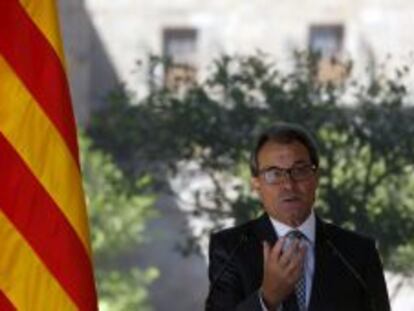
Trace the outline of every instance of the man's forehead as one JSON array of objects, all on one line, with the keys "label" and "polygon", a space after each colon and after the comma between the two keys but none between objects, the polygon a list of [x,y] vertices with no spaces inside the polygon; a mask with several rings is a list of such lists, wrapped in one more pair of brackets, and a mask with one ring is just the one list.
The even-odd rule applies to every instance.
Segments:
[{"label": "man's forehead", "polygon": [[297,140],[295,140],[287,142],[281,142],[272,140],[268,140],[262,147],[259,152],[259,153],[274,152],[284,153],[285,152],[304,153],[309,154],[308,148],[301,142]]},{"label": "man's forehead", "polygon": [[305,162],[309,162],[310,158],[309,153],[307,149],[302,143],[295,141],[288,143],[282,143],[270,141],[263,146],[258,155],[259,162],[269,162],[269,164],[279,161],[288,161],[292,163],[290,164]]}]

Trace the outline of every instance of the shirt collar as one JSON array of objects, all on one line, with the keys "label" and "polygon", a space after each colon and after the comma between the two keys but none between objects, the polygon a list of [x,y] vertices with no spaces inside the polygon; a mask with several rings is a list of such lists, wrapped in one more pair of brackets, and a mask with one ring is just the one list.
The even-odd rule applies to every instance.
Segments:
[{"label": "shirt collar", "polygon": [[305,235],[308,240],[313,243],[315,242],[316,219],[315,218],[314,212],[313,209],[308,217],[299,227],[295,228],[289,226],[271,217],[269,217],[276,232],[278,237],[282,237],[284,236],[289,232],[293,230],[298,230]]}]

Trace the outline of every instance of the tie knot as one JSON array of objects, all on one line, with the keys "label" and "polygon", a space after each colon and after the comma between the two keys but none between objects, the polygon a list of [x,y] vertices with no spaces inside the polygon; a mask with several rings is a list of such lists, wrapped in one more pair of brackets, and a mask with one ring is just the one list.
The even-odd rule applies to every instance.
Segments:
[{"label": "tie knot", "polygon": [[300,240],[305,238],[305,236],[301,231],[297,230],[293,230],[289,232],[288,232],[286,236],[288,240],[289,239],[298,239]]},{"label": "tie knot", "polygon": [[306,238],[304,234],[298,230],[292,230],[285,235],[285,241],[283,247],[283,251],[285,251],[290,248],[290,247],[296,239],[297,240],[301,241],[304,240]]}]

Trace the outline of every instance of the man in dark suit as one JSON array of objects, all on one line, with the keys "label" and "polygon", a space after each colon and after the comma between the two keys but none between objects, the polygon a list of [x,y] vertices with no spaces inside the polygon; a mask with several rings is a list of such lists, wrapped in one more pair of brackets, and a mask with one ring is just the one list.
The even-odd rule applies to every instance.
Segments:
[{"label": "man in dark suit", "polygon": [[293,311],[327,311],[390,310],[388,296],[381,263],[373,240],[324,222],[318,217],[313,209],[319,177],[319,158],[316,146],[311,136],[302,128],[294,124],[280,123],[268,129],[259,137],[251,158],[252,185],[259,195],[265,212],[262,216],[243,225],[218,232],[211,236],[209,254],[210,263],[209,268],[210,288],[206,303],[206,310]]}]

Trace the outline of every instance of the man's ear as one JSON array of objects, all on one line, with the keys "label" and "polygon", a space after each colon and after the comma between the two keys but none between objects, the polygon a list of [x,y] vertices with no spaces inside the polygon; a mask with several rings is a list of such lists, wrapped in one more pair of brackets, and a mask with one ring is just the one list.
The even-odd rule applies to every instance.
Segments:
[{"label": "man's ear", "polygon": [[319,186],[320,176],[320,172],[319,168],[318,168],[315,173],[316,177],[315,175],[316,179],[316,184],[318,188]]},{"label": "man's ear", "polygon": [[252,177],[251,180],[251,186],[253,190],[259,194],[260,192],[260,185],[259,178],[257,177]]}]

